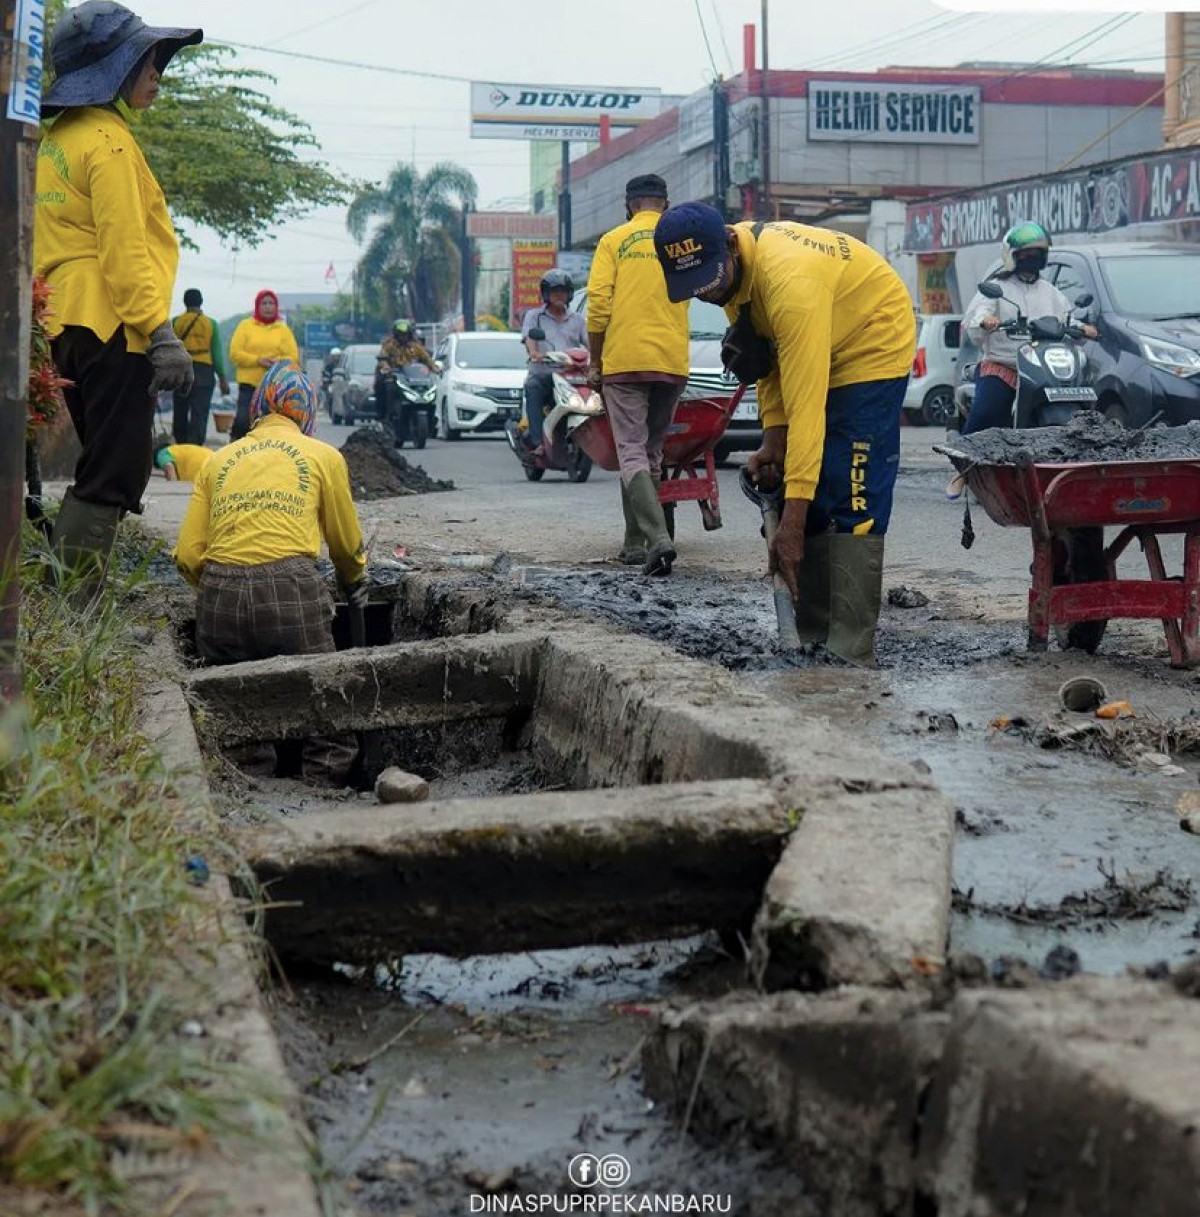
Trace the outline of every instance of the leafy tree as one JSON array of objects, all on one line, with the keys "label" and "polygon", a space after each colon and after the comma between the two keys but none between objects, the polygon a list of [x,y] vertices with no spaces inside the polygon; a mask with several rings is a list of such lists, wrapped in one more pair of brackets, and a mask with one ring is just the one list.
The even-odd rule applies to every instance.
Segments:
[{"label": "leafy tree", "polygon": [[[136,136],[165,194],[174,221],[188,220],[210,229],[223,239],[245,247],[256,247],[280,225],[316,207],[343,201],[350,187],[319,161],[303,159],[298,153],[320,147],[307,124],[273,102],[264,89],[276,83],[272,75],[238,66],[233,49],[215,44],[185,49],[171,61],[155,105],[136,117]],[[67,7],[65,0],[48,0],[47,28],[51,29]],[[190,244],[184,231],[180,239]]]},{"label": "leafy tree", "polygon": [[383,184],[366,186],[352,199],[347,214],[347,229],[360,244],[371,233],[356,273],[366,302],[371,311],[385,321],[404,314],[418,321],[438,321],[448,312],[456,297],[461,263],[455,238],[461,221],[461,206],[476,201],[477,187],[472,173],[456,164],[445,162],[434,165],[423,177],[413,165],[397,164]]}]

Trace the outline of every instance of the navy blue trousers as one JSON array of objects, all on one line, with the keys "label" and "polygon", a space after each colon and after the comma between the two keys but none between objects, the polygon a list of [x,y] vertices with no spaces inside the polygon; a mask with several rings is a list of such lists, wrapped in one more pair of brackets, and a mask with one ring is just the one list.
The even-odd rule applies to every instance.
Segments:
[{"label": "navy blue trousers", "polygon": [[962,434],[967,434],[995,427],[1009,428],[1013,426],[1012,409],[1016,391],[998,376],[980,375],[977,368],[974,381],[975,387],[973,401]]},{"label": "navy blue trousers", "polygon": [[899,461],[900,419],[908,378],[904,377],[842,386],[828,392],[826,407],[826,434],[818,485],[807,516],[806,534],[833,532],[861,534],[884,534],[889,525]]}]

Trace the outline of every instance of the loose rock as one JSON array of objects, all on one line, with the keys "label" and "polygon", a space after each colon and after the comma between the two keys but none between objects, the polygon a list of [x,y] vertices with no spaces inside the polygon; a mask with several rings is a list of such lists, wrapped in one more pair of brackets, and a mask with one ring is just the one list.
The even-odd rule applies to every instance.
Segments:
[{"label": "loose rock", "polygon": [[927,606],[929,602],[928,596],[917,590],[903,585],[898,587],[887,589],[887,603],[892,606],[904,608],[918,608]]},{"label": "loose rock", "polygon": [[380,802],[386,804],[418,802],[427,798],[429,793],[429,784],[425,779],[393,766],[385,769],[380,773],[375,785],[375,793]]}]

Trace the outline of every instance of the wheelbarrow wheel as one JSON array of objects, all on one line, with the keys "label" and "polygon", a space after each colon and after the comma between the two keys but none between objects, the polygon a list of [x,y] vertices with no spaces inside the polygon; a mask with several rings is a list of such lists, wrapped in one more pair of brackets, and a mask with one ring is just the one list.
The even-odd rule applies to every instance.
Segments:
[{"label": "wheelbarrow wheel", "polygon": [[[1056,566],[1054,579],[1055,585],[1104,581],[1109,577],[1104,551],[1104,533],[1102,528],[1082,528],[1072,530],[1066,534],[1064,545],[1056,545]],[[1061,650],[1082,650],[1091,655],[1096,651],[1106,630],[1107,618],[1074,623],[1069,626],[1055,626],[1055,635]]]}]

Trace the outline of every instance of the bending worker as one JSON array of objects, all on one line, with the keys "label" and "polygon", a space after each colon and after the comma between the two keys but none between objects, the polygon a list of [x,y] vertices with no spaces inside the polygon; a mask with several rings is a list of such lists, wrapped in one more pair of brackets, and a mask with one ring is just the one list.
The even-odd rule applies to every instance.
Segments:
[{"label": "bending worker", "polygon": [[606,233],[597,246],[588,281],[587,323],[591,362],[589,384],[601,392],[613,433],[620,469],[625,538],[618,560],[625,564],[642,564],[645,575],[669,575],[676,555],[658,496],[665,436],[689,372],[688,305],[670,302],[654,248],[654,229],[668,202],[666,182],[658,175],[641,175],[628,181],[625,193],[626,223]]},{"label": "bending worker", "polygon": [[280,360],[267,370],[250,403],[251,433],[216,452],[199,472],[174,555],[180,573],[198,590],[196,640],[202,658],[218,664],[292,654],[333,652],[333,600],[315,565],[323,537],[341,584],[352,604],[366,604],[365,557],[345,460],[337,449],[312,437],[317,401],[311,384],[296,365]]},{"label": "bending worker", "polygon": [[913,309],[905,284],[879,253],[843,233],[791,222],[726,226],[719,212],[704,203],[688,203],[666,210],[655,231],[655,242],[672,301],[694,296],[724,306],[735,327],[722,352],[727,365],[744,381],[757,381],[764,442],[746,463],[753,479],[768,488],[783,480],[786,506],[769,552],[771,570],[781,573],[796,600],[798,628],[803,641],[823,644],[829,653],[853,664],[871,665],[881,597],[884,538],[889,522],[899,458],[900,416],[915,343]]}]

